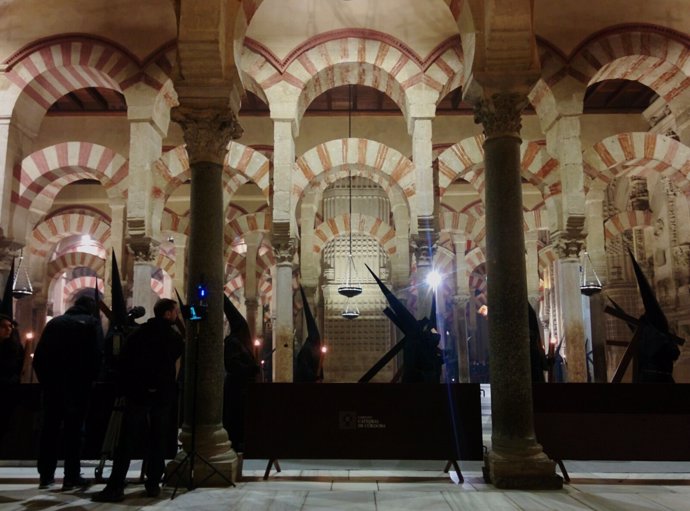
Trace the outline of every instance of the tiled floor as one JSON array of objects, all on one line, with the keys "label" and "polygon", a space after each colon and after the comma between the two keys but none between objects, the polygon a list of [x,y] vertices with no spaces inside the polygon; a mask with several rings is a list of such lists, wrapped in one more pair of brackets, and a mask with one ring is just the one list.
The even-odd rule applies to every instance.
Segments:
[{"label": "tiled floor", "polygon": [[[572,482],[559,491],[501,491],[483,482],[480,462],[463,463],[464,484],[455,484],[451,475],[443,473],[438,462],[305,461],[285,460],[281,462],[282,472],[273,474],[266,482],[262,478],[266,462],[259,460],[245,461],[245,480],[233,488],[214,489],[202,488],[191,491],[181,488],[174,500],[170,500],[173,488],[165,488],[158,499],[147,498],[141,485],[129,485],[125,501],[117,504],[100,504],[90,501],[90,495],[101,489],[103,485],[96,485],[85,491],[61,492],[59,484],[50,490],[38,490],[35,467],[0,467],[0,511],[130,509],[228,510],[247,511],[272,510],[345,510],[398,511],[473,510],[510,511],[523,510],[690,511],[690,463],[668,463],[568,462]],[[84,465],[84,475],[93,476],[93,463]],[[135,462],[129,475],[133,480],[138,474],[138,466]]]}]

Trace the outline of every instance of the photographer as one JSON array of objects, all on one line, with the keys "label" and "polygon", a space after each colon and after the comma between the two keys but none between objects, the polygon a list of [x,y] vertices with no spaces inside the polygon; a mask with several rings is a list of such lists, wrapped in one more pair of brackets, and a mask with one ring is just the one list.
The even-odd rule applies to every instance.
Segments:
[{"label": "photographer", "polygon": [[105,488],[91,498],[98,502],[117,502],[123,500],[126,476],[133,453],[134,439],[144,430],[147,462],[145,487],[148,497],[157,497],[160,492],[159,484],[164,471],[164,451],[167,425],[176,395],[177,363],[184,350],[184,343],[181,336],[173,327],[179,313],[177,302],[165,298],[157,301],[154,307],[154,317],[134,331],[126,340],[121,353],[118,368],[118,380],[126,400],[119,444],[116,448],[111,475]]}]

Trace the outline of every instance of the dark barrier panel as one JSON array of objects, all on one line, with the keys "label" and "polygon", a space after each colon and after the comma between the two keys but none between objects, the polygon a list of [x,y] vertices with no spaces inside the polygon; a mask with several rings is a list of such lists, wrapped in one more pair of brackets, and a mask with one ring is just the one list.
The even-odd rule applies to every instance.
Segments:
[{"label": "dark barrier panel", "polygon": [[[38,445],[41,423],[40,384],[19,384],[0,387],[0,408],[3,417],[0,423],[0,459],[11,460],[37,459]],[[100,459],[103,441],[115,399],[115,389],[113,384],[99,383],[94,386],[90,407],[85,426],[84,439],[83,459]],[[166,456],[170,458],[174,457],[177,451],[177,408],[171,411],[170,427],[167,433]],[[141,454],[141,446],[138,446]]]},{"label": "dark barrier panel", "polygon": [[272,383],[252,385],[249,392],[246,422],[245,459],[318,459],[479,460],[483,457],[481,419],[480,388],[478,384],[317,384]]},{"label": "dark barrier panel", "polygon": [[574,384],[534,384],[534,411],[536,435],[546,454],[553,459],[566,460],[628,460],[651,461],[690,461],[690,384]]}]

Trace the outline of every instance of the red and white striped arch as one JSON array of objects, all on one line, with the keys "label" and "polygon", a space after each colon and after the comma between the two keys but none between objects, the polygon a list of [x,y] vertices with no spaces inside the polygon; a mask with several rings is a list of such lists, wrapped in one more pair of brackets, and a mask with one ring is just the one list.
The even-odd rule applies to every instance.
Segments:
[{"label": "red and white striped arch", "polygon": [[648,211],[630,210],[619,214],[610,218],[604,222],[604,232],[606,241],[614,238],[635,227],[647,227],[652,226],[653,222],[652,217],[652,213]]},{"label": "red and white striped arch", "polygon": [[[304,191],[314,179],[330,171],[351,166],[353,176],[361,176],[374,180],[371,171],[378,171],[389,177],[391,182],[399,186],[408,200],[415,195],[415,185],[414,164],[406,157],[394,149],[372,140],[356,138],[333,140],[319,145],[303,154],[295,163],[292,179],[292,188],[293,204],[297,205]],[[383,180],[376,180],[388,193],[391,185]],[[333,175],[330,179],[337,180],[341,177]]]},{"label": "red and white striped arch", "polygon": [[[439,165],[439,189],[441,198],[452,182],[461,177],[469,182],[479,194],[483,197],[484,185],[484,155],[482,146],[484,139],[484,135],[477,135],[466,139],[450,147],[441,153],[438,159]],[[544,141],[525,141],[521,146],[521,175],[541,191],[543,196],[547,197],[556,191],[560,190],[559,182],[558,163],[548,152]]]},{"label": "red and white striped arch", "polygon": [[225,224],[225,242],[226,246],[231,243],[236,239],[243,236],[248,233],[256,231],[266,233],[270,232],[271,228],[271,213],[257,212],[259,213],[247,214],[235,218]]},{"label": "red and white striped arch", "polygon": [[690,182],[688,178],[690,171],[690,148],[669,137],[650,133],[623,133],[606,138],[584,152],[583,157],[584,171],[592,180],[601,182],[604,186],[610,184],[614,178],[622,175],[637,176],[645,176],[656,173],[669,178],[675,185],[679,189],[685,193],[690,193]]},{"label": "red and white striped arch", "polygon": [[484,252],[479,246],[470,251],[465,254],[465,262],[467,266],[468,271],[471,273],[475,272],[475,270],[486,262],[486,258]]},{"label": "red and white striped arch", "polygon": [[155,278],[151,278],[150,281],[151,289],[159,298],[163,298],[164,296],[165,289],[164,288],[164,283],[159,280]]},{"label": "red and white striped arch", "polygon": [[380,245],[388,256],[392,255],[396,252],[395,239],[395,230],[387,223],[378,218],[366,215],[358,214],[344,214],[329,219],[316,227],[314,233],[314,244],[312,249],[314,253],[319,254],[328,242],[339,236],[345,236],[350,233],[365,234],[377,240]]},{"label": "red and white striped arch", "polygon": [[427,56],[422,58],[402,42],[388,34],[370,29],[347,28],[319,34],[298,46],[282,61],[259,43],[250,39],[245,40],[245,50],[241,67],[251,76],[248,86],[256,88],[259,96],[265,98],[271,88],[281,83],[287,83],[301,91],[297,108],[297,118],[301,118],[308,105],[323,92],[342,85],[355,84],[372,87],[388,95],[405,115],[408,103],[405,91],[419,85],[426,89],[436,91],[437,102],[449,91],[461,85],[463,73],[463,56],[459,37],[452,37],[441,43]]},{"label": "red and white striped arch", "polygon": [[126,159],[111,149],[100,145],[84,142],[66,142],[47,147],[32,153],[23,160],[20,168],[15,169],[15,190],[12,194],[12,202],[23,209],[33,209],[45,214],[51,206],[54,198],[62,187],[79,179],[90,178],[100,180],[110,198],[124,198],[127,194],[128,163]]},{"label": "red and white striped arch", "polygon": [[170,195],[174,190],[186,182],[191,176],[187,152],[184,145],[180,145],[164,153],[153,165],[153,173],[156,178],[161,181],[163,191],[166,197]]},{"label": "red and white striped arch", "polygon": [[238,273],[243,276],[246,266],[246,259],[244,255],[230,249],[227,254],[226,259],[225,273],[226,277],[228,276],[232,276]]},{"label": "red and white striped arch", "polygon": [[97,273],[102,273],[105,263],[105,259],[88,253],[80,252],[70,252],[59,257],[47,264],[47,278],[50,283],[63,273],[68,270],[81,267],[85,267],[90,269]]},{"label": "red and white striped arch", "polygon": [[64,238],[74,235],[88,235],[101,245],[105,245],[110,236],[110,226],[109,219],[99,212],[91,209],[73,209],[50,216],[39,223],[32,231],[30,247],[30,252],[40,257],[46,257],[50,248]]},{"label": "red and white striped arch", "polygon": [[62,296],[63,303],[68,304],[73,303],[78,293],[83,290],[86,289],[94,290],[96,285],[98,286],[98,290],[102,295],[105,291],[104,283],[102,279],[91,276],[83,276],[71,280],[64,286]]},{"label": "red and white striped arch", "polygon": [[632,26],[621,28],[613,32],[598,34],[581,46],[570,60],[570,75],[582,83],[587,85],[609,79],[625,79],[639,82],[649,87],[668,103],[690,85],[690,61],[688,57],[688,47],[685,43],[660,32],[648,26]]},{"label": "red and white striped arch", "polygon": [[166,272],[171,278],[175,279],[175,259],[168,254],[161,250],[160,249],[156,259],[156,266]]},{"label": "red and white striped arch", "polygon": [[[248,146],[233,141],[228,145],[228,149],[223,166],[240,173],[244,178],[253,182],[259,187],[266,198],[269,196],[270,160],[260,152]],[[226,188],[231,198],[232,195],[243,182],[234,183],[230,179],[226,184]],[[231,172],[223,172],[229,177],[236,174]]]},{"label": "red and white striped arch", "polygon": [[169,209],[165,208],[162,215],[161,222],[161,231],[167,231],[182,234],[189,237],[190,221],[190,215],[188,210],[184,215],[180,215]]}]

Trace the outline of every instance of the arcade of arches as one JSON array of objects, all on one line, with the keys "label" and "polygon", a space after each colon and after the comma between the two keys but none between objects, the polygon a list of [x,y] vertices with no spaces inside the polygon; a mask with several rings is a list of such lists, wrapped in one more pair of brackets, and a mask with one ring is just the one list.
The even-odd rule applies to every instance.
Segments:
[{"label": "arcade of arches", "polygon": [[[500,348],[526,340],[526,316],[521,314],[529,300],[540,316],[545,344],[557,343],[565,360],[567,382],[606,381],[614,373],[630,335],[626,324],[601,312],[604,294],[635,316],[642,310],[627,250],[641,263],[677,335],[690,336],[690,15],[683,0],[550,2],[545,0],[152,0],[143,3],[127,0],[5,0],[0,2],[0,265],[3,281],[21,252],[34,295],[16,301],[15,316],[25,332],[39,334],[48,316],[61,314],[79,294],[99,288],[106,303],[110,300],[111,253],[117,257],[130,305],[143,305],[150,314],[155,298],[183,293],[205,278],[217,297],[222,289],[245,315],[266,356],[265,378],[291,382],[293,357],[306,335],[298,286],[304,286],[329,351],[324,359],[326,382],[355,382],[400,336],[382,312],[386,302],[363,265],[372,267],[419,318],[428,314],[431,299],[424,279],[433,269],[444,276],[437,293],[448,381],[487,381],[490,352],[494,369],[504,367]],[[213,338],[199,362],[210,375],[200,385],[214,393],[222,379],[222,308],[212,300],[202,334]],[[364,293],[352,300],[361,317],[350,321],[341,317],[345,302],[336,289],[345,279],[350,249]],[[586,253],[603,286],[603,294],[591,300],[580,295],[580,267]],[[686,347],[675,366],[675,381],[690,382],[690,353]],[[396,370],[395,362],[378,374],[378,381],[390,381]],[[505,468],[494,458],[496,481]],[[503,382],[503,374],[491,374],[491,385]],[[516,437],[529,436],[529,423]]]}]

